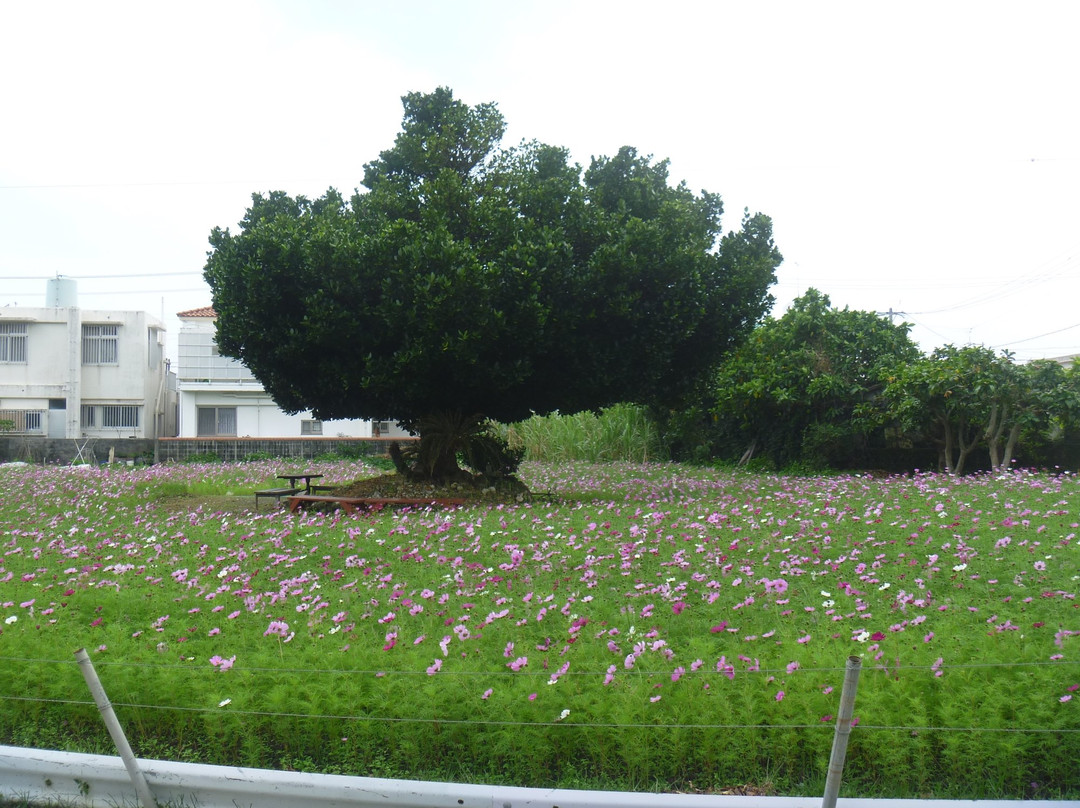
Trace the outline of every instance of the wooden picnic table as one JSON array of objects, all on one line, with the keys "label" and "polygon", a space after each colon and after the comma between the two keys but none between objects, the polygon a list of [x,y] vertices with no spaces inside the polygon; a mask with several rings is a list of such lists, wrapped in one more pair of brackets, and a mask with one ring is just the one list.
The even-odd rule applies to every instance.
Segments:
[{"label": "wooden picnic table", "polygon": [[[276,476],[280,479],[287,480],[290,484],[286,487],[262,489],[254,492],[256,509],[258,509],[260,498],[271,498],[276,500],[280,503],[282,497],[303,493],[311,494],[314,488],[328,488],[321,486],[313,486],[311,481],[321,479],[324,475],[306,471],[293,474],[280,474]],[[302,481],[302,485],[297,484]]]},{"label": "wooden picnic table", "polygon": [[281,474],[277,475],[279,479],[289,480],[290,487],[296,488],[298,481],[303,481],[304,489],[305,493],[311,493],[311,481],[320,479],[325,475],[309,472],[300,472],[293,474]]}]

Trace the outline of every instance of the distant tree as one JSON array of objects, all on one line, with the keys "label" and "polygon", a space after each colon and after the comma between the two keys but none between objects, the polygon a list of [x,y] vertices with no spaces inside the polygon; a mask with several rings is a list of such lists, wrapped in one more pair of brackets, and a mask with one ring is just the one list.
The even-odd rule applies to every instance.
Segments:
[{"label": "distant tree", "polygon": [[639,156],[631,147],[595,160],[583,174],[564,149],[532,142],[500,151],[504,120],[493,103],[469,107],[444,88],[405,96],[403,125],[393,147],[365,166],[363,191],[346,201],[334,188],[315,201],[278,192],[255,196],[237,232],[214,229],[205,274],[213,293],[220,349],[244,362],[286,412],[311,409],[317,418],[393,418],[420,435],[418,453],[401,461],[399,471],[434,478],[455,477],[459,453],[473,469],[492,475],[506,474],[515,462],[483,424],[490,418],[508,422],[557,409],[570,413],[623,401],[675,403],[761,320],[772,302],[767,292],[781,258],[773,244],[769,217],[744,215],[741,229],[722,236],[720,197],[668,183],[668,162]]},{"label": "distant tree", "polygon": [[871,312],[834,308],[828,296],[812,288],[794,302],[782,318],[760,325],[746,342],[723,363],[716,380],[716,414],[719,421],[735,426],[746,458],[752,453],[768,456],[778,467],[795,461],[815,465],[834,465],[854,461],[864,446],[868,425],[856,417],[856,409],[881,390],[880,370],[919,358],[918,348],[910,338],[908,324],[895,325]]},{"label": "distant tree", "polygon": [[947,344],[916,362],[900,365],[886,373],[886,386],[881,399],[885,406],[881,413],[885,420],[891,419],[910,437],[926,436],[938,446],[942,465],[949,473],[962,474],[969,457],[980,446],[986,446],[993,470],[1009,467],[1021,440],[1038,441],[1074,422],[1080,414],[1080,391],[1073,377],[1054,361],[1039,361],[1017,366],[1008,352],[997,353],[984,346],[955,347]]}]

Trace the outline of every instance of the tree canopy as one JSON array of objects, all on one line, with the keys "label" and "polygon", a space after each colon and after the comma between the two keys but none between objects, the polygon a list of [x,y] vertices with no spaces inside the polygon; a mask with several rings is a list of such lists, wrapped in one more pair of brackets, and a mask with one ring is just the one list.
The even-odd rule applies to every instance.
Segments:
[{"label": "tree canopy", "polygon": [[917,359],[920,355],[906,324],[895,324],[871,312],[834,308],[828,296],[813,288],[795,300],[782,318],[762,324],[723,364],[716,380],[716,415],[734,434],[739,453],[767,455],[777,467],[796,462],[814,465],[841,465],[857,461],[867,430],[856,409],[881,391],[880,372],[885,368]]},{"label": "tree canopy", "polygon": [[1080,375],[1050,360],[1040,360],[1017,366],[1007,352],[996,353],[988,347],[945,345],[916,361],[897,365],[882,376],[886,382],[880,402],[879,421],[893,423],[914,439],[926,436],[938,446],[942,466],[951,473],[962,474],[971,454],[981,446],[987,449],[992,469],[1007,469],[1022,439],[1032,443],[1075,423],[1080,411]]},{"label": "tree canopy", "polygon": [[403,126],[393,146],[365,166],[363,186],[347,200],[333,188],[315,201],[278,192],[256,194],[236,233],[215,227],[204,275],[213,293],[219,349],[245,363],[283,410],[311,410],[317,418],[395,419],[422,435],[433,417],[447,415],[461,423],[476,423],[484,417],[511,422],[531,414],[596,408],[620,401],[675,403],[743,339],[769,310],[775,269],[780,262],[768,216],[744,214],[740,229],[722,234],[720,197],[669,182],[668,165],[625,146],[612,157],[594,158],[586,171],[570,161],[567,149],[534,142],[500,148],[505,123],[495,104],[466,105],[443,88],[404,96]]}]

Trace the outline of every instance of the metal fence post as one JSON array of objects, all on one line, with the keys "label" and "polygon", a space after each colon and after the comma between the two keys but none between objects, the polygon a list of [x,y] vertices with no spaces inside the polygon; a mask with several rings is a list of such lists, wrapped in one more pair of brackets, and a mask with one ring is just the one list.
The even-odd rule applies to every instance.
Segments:
[{"label": "metal fence post", "polygon": [[861,658],[857,656],[848,656],[835,732],[828,770],[822,808],[835,808],[851,729],[855,698],[861,665]]},{"label": "metal fence post", "polygon": [[84,649],[79,649],[75,654],[81,670],[116,747],[135,788],[136,793],[143,808],[157,808],[157,803],[151,792],[142,772],[138,767],[137,761],[101,684],[89,656]]}]

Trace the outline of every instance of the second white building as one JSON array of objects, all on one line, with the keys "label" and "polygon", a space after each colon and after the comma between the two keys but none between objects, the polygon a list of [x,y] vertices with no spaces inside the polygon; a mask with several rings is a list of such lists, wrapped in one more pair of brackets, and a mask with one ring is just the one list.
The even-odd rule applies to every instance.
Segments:
[{"label": "second white building", "polygon": [[404,436],[409,434],[392,421],[376,422],[361,419],[319,421],[309,413],[287,414],[277,406],[248,368],[238,360],[219,354],[215,339],[215,312],[211,306],[177,313],[179,319],[177,383],[180,396],[179,437],[241,437],[264,438],[313,437],[352,437],[363,438]]}]

